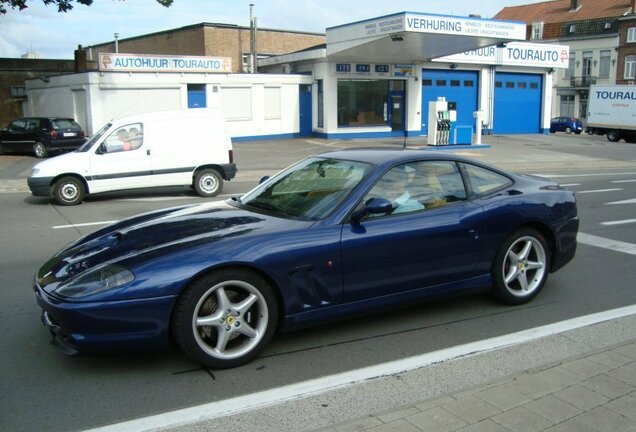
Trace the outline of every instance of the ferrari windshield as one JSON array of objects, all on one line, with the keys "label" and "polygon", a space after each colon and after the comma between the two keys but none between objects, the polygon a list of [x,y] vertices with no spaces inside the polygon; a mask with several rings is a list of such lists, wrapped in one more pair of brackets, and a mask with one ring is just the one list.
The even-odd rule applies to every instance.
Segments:
[{"label": "ferrari windshield", "polygon": [[327,216],[372,169],[372,165],[366,163],[344,160],[314,157],[305,160],[287,169],[261,185],[241,198],[241,203],[246,206],[267,211],[279,216],[312,220],[319,220]]}]

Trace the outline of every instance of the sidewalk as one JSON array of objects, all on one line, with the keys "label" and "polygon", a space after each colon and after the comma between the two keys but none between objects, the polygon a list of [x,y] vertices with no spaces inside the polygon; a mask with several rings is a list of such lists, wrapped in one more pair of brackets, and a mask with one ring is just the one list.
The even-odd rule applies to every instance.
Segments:
[{"label": "sidewalk", "polygon": [[570,431],[574,432],[597,431],[636,431],[636,340],[612,348],[566,361],[553,366],[531,370],[510,377],[434,399],[417,402],[397,409],[379,413],[321,430],[321,432],[344,432],[357,431],[382,432],[459,431],[463,432],[488,431],[549,431],[553,432]]}]

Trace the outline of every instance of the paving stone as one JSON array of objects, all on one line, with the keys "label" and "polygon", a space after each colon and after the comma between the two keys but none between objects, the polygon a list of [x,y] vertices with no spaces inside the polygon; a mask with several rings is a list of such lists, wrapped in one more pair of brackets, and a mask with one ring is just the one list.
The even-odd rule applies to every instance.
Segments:
[{"label": "paving stone", "polygon": [[568,387],[578,383],[582,380],[581,376],[560,366],[556,366],[536,373],[534,375],[539,378],[545,381],[552,383],[560,388]]},{"label": "paving stone", "polygon": [[352,432],[365,431],[368,429],[382,424],[382,422],[376,418],[371,416],[365,418],[359,419],[336,427],[336,431],[341,432]]},{"label": "paving stone", "polygon": [[568,403],[584,410],[591,409],[608,402],[608,398],[587,388],[580,385],[575,385],[554,393],[554,396]]},{"label": "paving stone", "polygon": [[469,424],[458,417],[440,407],[437,407],[405,418],[424,432],[445,432],[454,431],[468,425]]},{"label": "paving stone", "polygon": [[527,396],[505,385],[491,388],[481,392],[475,393],[475,396],[491,405],[504,411],[529,402],[532,400]]},{"label": "paving stone", "polygon": [[636,360],[636,343],[632,343],[613,349],[612,351],[616,352],[622,355],[628,356],[635,360]]},{"label": "paving stone", "polygon": [[524,407],[518,407],[492,417],[492,420],[502,426],[515,432],[533,432],[542,431],[555,424],[554,423],[545,418],[534,413]]},{"label": "paving stone", "polygon": [[505,428],[501,426],[489,419],[487,419],[458,430],[458,432],[509,432],[509,429]]},{"label": "paving stone", "polygon": [[584,358],[564,363],[560,366],[579,375],[588,378],[604,373],[608,372],[611,368]]},{"label": "paving stone", "polygon": [[636,368],[629,365],[627,365],[615,369],[609,372],[608,371],[608,375],[623,382],[631,385],[636,387]]},{"label": "paving stone", "polygon": [[608,367],[612,368],[616,368],[630,363],[634,361],[634,359],[628,356],[612,351],[606,351],[586,358],[587,359],[601,364]]},{"label": "paving stone", "polygon": [[549,428],[544,431],[546,432],[599,432],[599,431],[584,423],[575,417],[575,418],[566,421],[558,424]]},{"label": "paving stone", "polygon": [[604,432],[626,432],[631,430],[634,425],[633,421],[626,417],[616,413],[604,407],[598,407],[577,416],[576,418],[584,424],[588,425],[597,430]]},{"label": "paving stone", "polygon": [[367,428],[366,432],[421,432],[421,429],[403,419],[398,419],[398,420],[368,429]]},{"label": "paving stone", "polygon": [[626,395],[616,399],[607,403],[603,406],[617,413],[632,419],[635,423],[636,427],[636,397]]},{"label": "paving stone", "polygon": [[561,389],[562,387],[556,383],[545,379],[541,373],[530,375],[524,375],[514,380],[510,381],[507,385],[519,392],[533,399],[537,399],[543,396],[545,396]]},{"label": "paving stone", "polygon": [[449,411],[468,423],[475,423],[497,414],[501,412],[501,410],[493,406],[474,396],[467,396],[465,397],[442,405],[443,408]]},{"label": "paving stone", "polygon": [[604,374],[590,378],[580,384],[611,399],[613,399],[624,395],[636,390],[636,387],[630,385]]},{"label": "paving stone", "polygon": [[524,405],[529,410],[555,423],[560,423],[581,413],[582,410],[564,401],[553,396],[549,395]]},{"label": "paving stone", "polygon": [[393,422],[397,420],[420,412],[420,410],[414,407],[410,407],[408,408],[402,409],[375,416],[380,420],[385,423]]},{"label": "paving stone", "polygon": [[422,411],[426,411],[430,409],[443,405],[445,403],[451,402],[455,400],[453,397],[446,396],[444,397],[427,400],[423,402],[415,404],[415,407]]}]

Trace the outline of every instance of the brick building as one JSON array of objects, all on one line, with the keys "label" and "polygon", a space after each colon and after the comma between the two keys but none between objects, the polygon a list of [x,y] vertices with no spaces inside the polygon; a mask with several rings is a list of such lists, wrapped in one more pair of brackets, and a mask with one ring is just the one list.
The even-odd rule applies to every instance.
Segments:
[{"label": "brick building", "polygon": [[[230,24],[208,23],[200,23],[193,25],[130,38],[125,38],[85,48],[89,64],[88,69],[98,69],[91,62],[96,62],[99,53],[114,53],[116,49],[120,53],[205,56],[228,57],[232,59],[232,73],[247,72],[250,49],[250,28]],[[259,28],[256,34],[256,48],[258,59],[302,50],[307,48],[325,43],[325,35],[321,33],[313,33],[294,31]]]},{"label": "brick building", "polygon": [[616,81],[617,84],[625,84],[632,85],[636,84],[636,14],[633,12],[619,19],[619,35],[618,58],[618,67]]},{"label": "brick building", "polygon": [[[628,59],[636,66],[636,51],[626,40],[630,21],[623,17],[633,14],[634,0],[557,0],[503,8],[494,18],[522,21],[527,23],[527,40],[563,44],[571,47],[568,68],[562,71],[555,71],[552,112],[552,116],[569,116],[586,117],[589,86],[593,84],[606,84],[624,83],[625,57],[630,47],[632,57]],[[636,29],[632,37],[636,43]],[[636,22],[631,21],[631,26],[636,27]]]},{"label": "brick building", "polygon": [[72,60],[56,60],[24,58],[0,58],[0,128],[8,125],[10,121],[19,116],[23,115],[23,103],[26,98],[25,89],[25,80],[39,78],[43,80],[48,80],[50,76],[75,73],[75,62]]}]

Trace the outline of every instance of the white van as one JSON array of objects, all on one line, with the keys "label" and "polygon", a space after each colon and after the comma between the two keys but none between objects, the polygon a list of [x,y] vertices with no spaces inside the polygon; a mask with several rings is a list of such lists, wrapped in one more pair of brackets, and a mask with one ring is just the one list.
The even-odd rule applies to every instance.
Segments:
[{"label": "white van", "polygon": [[52,196],[60,205],[73,205],[81,203],[85,195],[110,191],[165,186],[182,186],[191,185],[199,195],[206,197],[216,196],[222,191],[223,181],[234,178],[237,170],[234,163],[231,139],[227,136],[222,113],[218,109],[203,108],[140,114],[114,120],[108,123],[76,151],[46,160],[35,165],[27,183],[34,196]]}]

